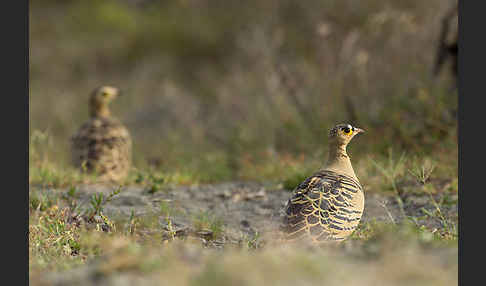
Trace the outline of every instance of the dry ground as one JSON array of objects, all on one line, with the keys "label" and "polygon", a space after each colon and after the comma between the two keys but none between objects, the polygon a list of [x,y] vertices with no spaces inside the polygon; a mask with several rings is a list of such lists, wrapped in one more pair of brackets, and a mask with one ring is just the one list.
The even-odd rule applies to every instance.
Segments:
[{"label": "dry ground", "polygon": [[[278,228],[282,218],[282,208],[291,193],[277,185],[246,182],[232,182],[210,185],[178,186],[166,186],[153,193],[150,187],[137,185],[122,187],[119,193],[103,204],[101,213],[114,224],[107,223],[97,216],[94,223],[101,227],[87,235],[91,240],[84,245],[95,244],[101,249],[96,257],[88,258],[82,265],[63,272],[59,270],[44,272],[35,267],[31,268],[31,285],[40,285],[140,285],[226,285],[230,282],[237,285],[290,285],[294,283],[301,285],[316,285],[326,281],[326,285],[427,285],[457,285],[457,240],[434,238],[444,227],[440,218],[426,217],[424,212],[433,213],[435,208],[430,196],[409,194],[403,197],[405,216],[416,219],[417,225],[413,226],[404,223],[404,218],[394,196],[378,193],[367,193],[364,216],[359,229],[349,240],[339,246],[315,247],[304,244],[286,244],[279,240]],[[78,185],[63,203],[77,206],[76,210],[89,209],[93,195],[104,194],[105,200],[118,187],[98,184]],[[446,198],[454,203],[440,204],[441,213],[451,221],[457,222],[457,195]],[[68,193],[69,189],[43,189],[42,194],[54,196]],[[447,192],[435,195],[435,200],[443,202]],[[133,235],[124,234],[126,227],[132,228]],[[32,186],[31,193],[36,193],[36,187]]]}]

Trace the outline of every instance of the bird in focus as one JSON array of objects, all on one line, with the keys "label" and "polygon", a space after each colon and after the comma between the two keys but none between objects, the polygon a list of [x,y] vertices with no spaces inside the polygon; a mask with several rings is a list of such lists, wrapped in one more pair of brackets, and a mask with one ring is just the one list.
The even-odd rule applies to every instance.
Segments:
[{"label": "bird in focus", "polygon": [[364,209],[364,195],[363,190],[354,171],[349,157],[346,151],[347,146],[354,136],[365,131],[347,124],[338,124],[329,131],[329,155],[327,163],[317,172],[306,179],[296,187],[287,203],[285,210],[284,225],[286,240],[294,240],[302,238],[307,238],[316,243],[328,241],[342,241],[352,233],[358,225]]},{"label": "bird in focus", "polygon": [[71,140],[72,162],[78,168],[89,173],[97,173],[99,181],[119,181],[126,177],[131,166],[132,142],[129,132],[121,122],[115,118],[111,116],[109,105],[112,101],[120,96],[120,92],[118,88],[110,86],[102,86],[94,90],[91,94],[89,101],[89,107],[90,119],[80,127],[78,131],[72,136]]}]

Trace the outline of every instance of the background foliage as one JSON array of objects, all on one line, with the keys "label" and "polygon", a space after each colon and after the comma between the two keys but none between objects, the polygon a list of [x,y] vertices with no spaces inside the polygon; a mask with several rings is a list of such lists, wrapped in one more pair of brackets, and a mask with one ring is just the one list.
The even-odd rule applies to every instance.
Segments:
[{"label": "background foliage", "polygon": [[303,2],[286,0],[250,1],[219,0],[207,1],[63,0],[30,1],[30,130],[46,132],[50,139],[49,160],[60,166],[69,166],[68,137],[88,118],[87,101],[89,92],[101,84],[111,84],[120,87],[126,95],[111,105],[115,115],[125,123],[134,137],[134,159],[136,168],[151,168],[163,171],[190,171],[211,180],[272,178],[294,164],[312,169],[321,164],[326,154],[327,130],[336,122],[351,122],[368,131],[349,147],[354,161],[359,162],[365,156],[385,156],[391,147],[398,154],[403,151],[417,156],[426,155],[455,168],[457,164],[457,92],[450,89],[452,79],[445,73],[435,80],[431,75],[442,16],[452,3],[440,0],[420,1],[349,0],[307,1]]}]

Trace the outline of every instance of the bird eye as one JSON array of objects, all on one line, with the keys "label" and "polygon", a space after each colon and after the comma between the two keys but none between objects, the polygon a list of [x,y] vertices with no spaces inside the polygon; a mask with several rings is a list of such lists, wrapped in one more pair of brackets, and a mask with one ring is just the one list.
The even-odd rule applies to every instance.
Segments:
[{"label": "bird eye", "polygon": [[351,129],[347,127],[345,127],[341,129],[345,134],[350,134],[351,133]]}]

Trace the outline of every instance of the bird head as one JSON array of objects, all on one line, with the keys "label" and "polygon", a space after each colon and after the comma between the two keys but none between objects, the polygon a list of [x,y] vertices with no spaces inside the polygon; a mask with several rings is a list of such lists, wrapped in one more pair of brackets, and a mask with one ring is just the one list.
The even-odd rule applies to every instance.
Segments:
[{"label": "bird head", "polygon": [[102,86],[95,89],[92,93],[90,99],[90,110],[92,116],[98,116],[96,117],[105,116],[109,116],[110,114],[108,107],[109,103],[122,94],[118,88],[111,86]]},{"label": "bird head", "polygon": [[363,129],[355,127],[349,124],[338,124],[332,128],[329,133],[329,139],[333,142],[337,143],[337,145],[342,145],[346,146],[351,140],[353,137],[360,133],[366,132]]}]

